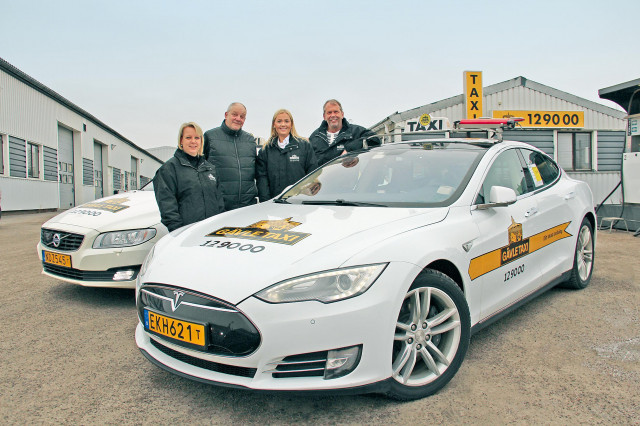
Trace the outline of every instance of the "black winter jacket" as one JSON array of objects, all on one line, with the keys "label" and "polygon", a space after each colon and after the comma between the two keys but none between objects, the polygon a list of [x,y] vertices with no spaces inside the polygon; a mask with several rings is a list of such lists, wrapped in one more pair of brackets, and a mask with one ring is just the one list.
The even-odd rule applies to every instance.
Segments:
[{"label": "black winter jacket", "polygon": [[183,226],[205,219],[224,211],[224,203],[219,189],[214,166],[202,157],[190,161],[189,156],[178,148],[173,156],[158,169],[153,180],[155,196],[161,215],[161,222],[171,231]]},{"label": "black winter jacket", "polygon": [[220,127],[209,130],[204,133],[204,149],[205,157],[215,166],[224,200],[226,210],[230,210],[256,203],[257,191],[255,180],[255,163],[257,152],[257,147],[254,136],[242,130],[236,131],[229,128],[223,121]]},{"label": "black winter jacket", "polygon": [[313,149],[308,141],[290,136],[289,142],[285,148],[281,149],[277,143],[277,139],[272,139],[262,147],[258,154],[256,166],[256,177],[258,188],[259,198],[261,202],[272,198],[279,194],[288,186],[296,182],[317,167],[317,161]]},{"label": "black winter jacket", "polygon": [[[329,144],[327,134],[328,124],[324,119],[320,127],[313,132],[309,139],[317,158],[319,165],[322,165],[335,158],[341,155],[344,150],[349,152],[363,148],[362,138],[375,135],[375,133],[361,126],[353,124],[349,124],[346,119],[342,118],[342,128],[332,144]],[[375,138],[367,142],[369,146],[380,144],[379,139]]]}]

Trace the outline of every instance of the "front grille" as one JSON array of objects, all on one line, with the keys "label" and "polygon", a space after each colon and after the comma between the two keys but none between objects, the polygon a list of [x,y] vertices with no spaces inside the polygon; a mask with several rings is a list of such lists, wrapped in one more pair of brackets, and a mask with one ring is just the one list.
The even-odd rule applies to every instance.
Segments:
[{"label": "front grille", "polygon": [[275,368],[271,371],[273,378],[311,377],[323,377],[328,354],[328,351],[320,351],[311,353],[288,356],[275,364]]},{"label": "front grille", "polygon": [[82,281],[113,281],[113,277],[116,272],[120,270],[134,270],[134,273],[130,280],[135,280],[138,274],[140,267],[140,265],[125,267],[114,268],[104,271],[86,271],[43,263],[43,268],[45,272],[61,277],[71,279]]},{"label": "front grille", "polygon": [[[204,348],[195,348],[184,342],[171,339],[172,343],[203,351],[212,354],[228,356],[246,356],[254,352],[259,346],[261,342],[261,336],[254,324],[240,311],[233,305],[207,295],[180,288],[158,284],[147,283],[139,290],[137,304],[139,317],[144,324],[144,313],[146,309],[168,317],[200,324],[206,324],[208,333],[208,346]],[[158,335],[159,339],[170,339],[168,336]]]},{"label": "front grille", "polygon": [[205,360],[181,353],[165,346],[153,339],[150,339],[152,345],[165,354],[173,358],[185,363],[204,369],[230,375],[252,378],[255,376],[257,370],[255,368],[251,368],[228,365]]},{"label": "front grille", "polygon": [[[71,233],[43,228],[41,228],[41,241],[44,246],[57,250],[64,251],[74,251],[78,249],[82,243],[85,235]],[[59,241],[58,247],[54,245],[54,241]]]}]

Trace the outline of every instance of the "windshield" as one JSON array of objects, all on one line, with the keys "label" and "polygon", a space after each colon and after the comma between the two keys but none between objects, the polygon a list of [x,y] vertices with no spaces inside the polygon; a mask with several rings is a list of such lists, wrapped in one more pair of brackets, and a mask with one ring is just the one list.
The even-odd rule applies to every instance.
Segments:
[{"label": "windshield", "polygon": [[385,146],[373,150],[350,154],[336,159],[310,174],[283,194],[279,202],[310,204],[356,205],[418,207],[436,207],[447,206],[454,202],[463,191],[485,150],[481,148],[465,145],[443,143],[444,147],[429,143],[428,144]]}]

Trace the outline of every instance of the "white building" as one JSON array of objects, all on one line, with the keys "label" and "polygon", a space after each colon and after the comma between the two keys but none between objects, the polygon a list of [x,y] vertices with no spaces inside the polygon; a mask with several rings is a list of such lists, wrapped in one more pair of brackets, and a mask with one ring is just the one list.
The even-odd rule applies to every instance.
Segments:
[{"label": "white building", "polygon": [[[590,185],[596,203],[600,204],[620,181],[622,155],[625,149],[626,113],[553,88],[522,77],[483,87],[480,83],[477,91],[476,105],[478,117],[500,118],[513,116],[525,118],[521,128],[504,132],[504,139],[516,140],[528,143],[539,148],[556,160],[572,177],[585,181]],[[465,93],[403,112],[395,112],[370,128],[377,133],[399,133],[402,139],[430,137],[442,137],[444,133],[439,130],[443,120],[448,118],[451,123],[468,117],[470,92],[465,84]],[[615,204],[620,204],[621,194],[619,189],[605,202]],[[431,121],[428,126],[422,126],[419,121],[427,113]],[[419,135],[403,135],[410,132],[421,132]],[[479,72],[479,82],[483,73]]]},{"label": "white building", "polygon": [[162,161],[124,137],[92,115],[0,58],[0,175],[1,207],[3,211],[17,211],[66,209],[119,191],[139,188],[152,178]]}]

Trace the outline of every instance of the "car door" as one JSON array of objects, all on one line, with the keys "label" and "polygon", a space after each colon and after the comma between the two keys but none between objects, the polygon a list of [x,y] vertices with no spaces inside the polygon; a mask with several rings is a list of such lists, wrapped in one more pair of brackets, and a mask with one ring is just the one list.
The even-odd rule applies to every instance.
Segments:
[{"label": "car door", "polygon": [[532,241],[531,250],[539,250],[539,265],[544,283],[549,282],[571,269],[574,255],[575,238],[571,238],[581,223],[572,223],[574,215],[572,211],[572,204],[577,203],[574,185],[570,180],[560,178],[560,169],[549,157],[537,151],[521,148],[520,151],[531,179],[532,197],[536,200],[538,212],[532,219],[540,223],[536,226],[542,229],[542,233]]},{"label": "car door", "polygon": [[[482,321],[515,303],[527,295],[531,288],[540,285],[542,279],[538,252],[530,252],[529,237],[542,231],[540,221],[536,220],[539,209],[535,198],[530,190],[528,172],[516,148],[511,147],[502,151],[495,157],[484,178],[476,200],[476,206],[472,206],[471,215],[479,231],[479,237],[471,242],[469,272],[472,285],[482,285]],[[517,196],[515,203],[505,206],[478,210],[477,205],[487,203],[491,186],[500,186],[513,189]]]}]

